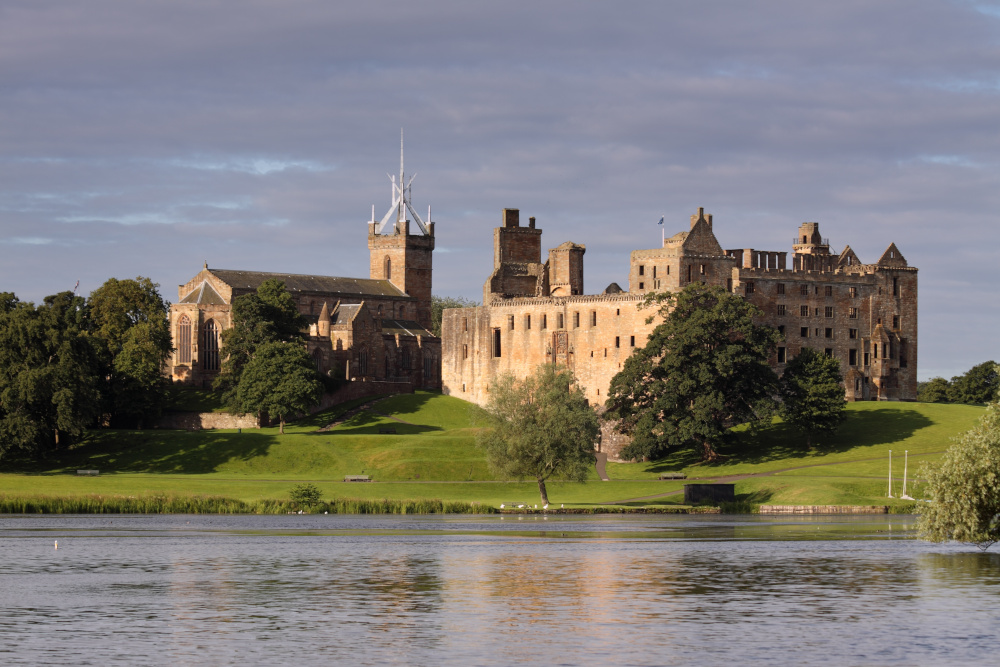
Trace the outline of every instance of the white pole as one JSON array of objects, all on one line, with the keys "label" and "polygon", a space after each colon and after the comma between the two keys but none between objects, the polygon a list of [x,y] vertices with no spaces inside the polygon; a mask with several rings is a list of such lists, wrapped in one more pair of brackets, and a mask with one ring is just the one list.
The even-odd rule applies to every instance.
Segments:
[{"label": "white pole", "polygon": [[892,473],[891,454],[891,448],[889,451],[889,463],[888,486],[888,497],[893,499],[892,490],[892,476],[891,471]]},{"label": "white pole", "polygon": [[904,450],[904,473],[902,497],[907,499],[907,492],[906,488],[907,484],[907,476],[908,454],[908,450]]}]

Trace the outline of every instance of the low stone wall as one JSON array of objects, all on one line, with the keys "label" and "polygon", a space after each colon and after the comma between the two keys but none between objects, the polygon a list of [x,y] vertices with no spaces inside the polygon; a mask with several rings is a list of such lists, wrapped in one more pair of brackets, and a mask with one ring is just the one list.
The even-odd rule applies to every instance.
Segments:
[{"label": "low stone wall", "polygon": [[343,384],[335,393],[324,395],[318,407],[312,411],[316,412],[348,401],[371,396],[413,393],[414,389],[410,382],[363,381],[354,381]]},{"label": "low stone wall", "polygon": [[253,428],[259,428],[260,424],[254,415],[246,415],[238,416],[227,413],[168,412],[158,422],[158,428],[190,430]]},{"label": "low stone wall", "polygon": [[826,505],[822,506],[814,505],[760,505],[760,514],[888,514],[889,506],[834,506]]}]

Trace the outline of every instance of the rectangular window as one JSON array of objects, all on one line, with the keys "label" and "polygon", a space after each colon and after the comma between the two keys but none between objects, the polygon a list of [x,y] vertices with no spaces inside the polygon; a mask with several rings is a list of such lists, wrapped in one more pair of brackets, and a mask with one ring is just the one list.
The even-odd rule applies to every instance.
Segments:
[{"label": "rectangular window", "polygon": [[785,284],[783,283],[778,283],[776,286],[776,293],[779,295],[784,295],[785,293]]},{"label": "rectangular window", "polygon": [[468,345],[464,343],[463,348],[463,359],[467,359],[468,357]]},{"label": "rectangular window", "polygon": [[638,275],[640,276],[644,276],[644,265],[640,265],[638,268]]},{"label": "rectangular window", "polygon": [[543,314],[542,316],[541,325],[541,329],[543,330],[547,329],[547,314]]},{"label": "rectangular window", "polygon": [[898,330],[900,327],[900,318],[898,315],[894,315],[892,319],[892,328]]},{"label": "rectangular window", "polygon": [[558,313],[557,316],[557,329],[563,329],[564,327],[564,314],[562,313]]},{"label": "rectangular window", "polygon": [[777,347],[777,363],[786,363],[786,347]]},{"label": "rectangular window", "polygon": [[531,328],[531,315],[527,313],[524,317],[524,326],[525,330],[530,330]]},{"label": "rectangular window", "polygon": [[873,344],[872,351],[872,358],[876,360],[879,358],[878,348],[878,344]]},{"label": "rectangular window", "polygon": [[508,318],[508,330],[514,330],[514,319],[515,321],[514,315],[509,315]]},{"label": "rectangular window", "polygon": [[824,354],[828,357],[833,357],[833,352],[832,348],[825,348],[824,350]]},{"label": "rectangular window", "polygon": [[755,289],[753,281],[747,281],[745,284],[745,294],[749,295],[754,293]]},{"label": "rectangular window", "polygon": [[580,324],[580,313],[578,312],[574,312],[574,317],[573,315],[574,323],[574,328],[579,328]]},{"label": "rectangular window", "polygon": [[856,298],[858,294],[858,291],[856,287],[850,287],[849,289],[849,293],[851,298]]},{"label": "rectangular window", "polygon": [[620,337],[616,336],[615,339],[615,347],[618,348],[620,347]]},{"label": "rectangular window", "polygon": [[870,358],[869,353],[865,352],[863,356],[863,365],[866,366],[870,365]]},{"label": "rectangular window", "polygon": [[849,365],[853,366],[857,366],[857,350],[852,348],[849,352]]},{"label": "rectangular window", "polygon": [[785,304],[778,304],[777,307],[777,315],[781,317],[785,316],[786,314],[786,308]]},{"label": "rectangular window", "polygon": [[779,325],[778,327],[778,331],[781,336],[784,337],[785,333],[785,325]]},{"label": "rectangular window", "polygon": [[849,329],[849,339],[857,339],[858,337],[858,330],[856,329]]},{"label": "rectangular window", "polygon": [[899,293],[898,278],[893,277],[892,282],[892,292],[893,296],[898,297]]},{"label": "rectangular window", "polygon": [[644,284],[645,283],[641,282],[639,284],[639,289],[642,290],[644,289]]},{"label": "rectangular window", "polygon": [[591,311],[591,326],[596,326],[597,324],[597,315],[596,311]]},{"label": "rectangular window", "polygon": [[858,317],[858,308],[850,308],[849,311],[849,319],[857,319]]},{"label": "rectangular window", "polygon": [[809,294],[809,286],[805,284],[804,284],[800,286],[800,295],[804,296],[808,296]]},{"label": "rectangular window", "polygon": [[688,265],[687,268],[687,282],[691,282],[692,280],[692,265]]},{"label": "rectangular window", "polygon": [[801,305],[800,308],[800,316],[803,317],[808,317],[809,315],[809,307],[806,305]]},{"label": "rectangular window", "polygon": [[800,337],[804,338],[808,338],[809,336],[809,328],[807,327],[801,327],[800,330]]},{"label": "rectangular window", "polygon": [[635,345],[635,337],[633,334],[630,338],[630,347],[634,347]]},{"label": "rectangular window", "polygon": [[833,338],[833,329],[831,328],[825,328],[825,337],[828,338]]},{"label": "rectangular window", "polygon": [[467,318],[463,318],[463,331],[466,332],[468,331],[468,318],[466,317]]},{"label": "rectangular window", "polygon": [[658,267],[654,266],[652,268],[652,277],[655,278],[657,277],[657,268]]},{"label": "rectangular window", "polygon": [[501,357],[501,328],[493,328],[493,357],[497,358]]},{"label": "rectangular window", "polygon": [[832,297],[833,295],[833,287],[829,285],[825,286],[825,296],[828,297]]},{"label": "rectangular window", "polygon": [[815,309],[815,316],[818,317],[820,316],[820,311],[818,307],[816,308]]},{"label": "rectangular window", "polygon": [[834,310],[832,306],[826,306],[824,312],[825,317],[828,318],[833,318],[834,314]]},{"label": "rectangular window", "polygon": [[706,266],[705,264],[701,264],[700,267],[700,273],[701,275],[705,275],[706,273]]}]

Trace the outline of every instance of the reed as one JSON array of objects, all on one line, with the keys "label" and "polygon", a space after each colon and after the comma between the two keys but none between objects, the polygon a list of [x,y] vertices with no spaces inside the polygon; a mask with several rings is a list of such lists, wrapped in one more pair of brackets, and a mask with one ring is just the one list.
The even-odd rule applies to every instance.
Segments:
[{"label": "reed", "polygon": [[[300,507],[290,501],[270,499],[247,501],[217,496],[173,496],[151,495],[127,496],[117,495],[49,496],[40,495],[30,496],[0,495],[0,514],[283,514],[297,512]],[[484,514],[499,513],[498,509],[477,502],[446,502],[439,500],[358,499],[342,498],[323,503],[318,503],[300,509],[305,513],[356,514]]]}]

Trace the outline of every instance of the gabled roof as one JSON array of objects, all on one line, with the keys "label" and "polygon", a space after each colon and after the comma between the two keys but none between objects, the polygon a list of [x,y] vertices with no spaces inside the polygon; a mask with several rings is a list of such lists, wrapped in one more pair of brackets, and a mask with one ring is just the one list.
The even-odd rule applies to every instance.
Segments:
[{"label": "gabled roof", "polygon": [[894,243],[891,243],[876,264],[880,266],[889,267],[906,267],[908,266],[907,262]]},{"label": "gabled roof", "polygon": [[191,304],[218,305],[225,305],[226,301],[217,292],[208,281],[202,281],[200,286],[181,299],[180,303]]},{"label": "gabled roof", "polygon": [[351,323],[361,308],[363,304],[341,304],[335,311],[331,317],[331,324],[336,325],[347,325]]},{"label": "gabled roof", "polygon": [[851,247],[848,244],[840,254],[838,258],[838,267],[860,265],[861,261]]},{"label": "gabled roof", "polygon": [[690,231],[687,235],[682,244],[682,249],[687,252],[694,254],[712,256],[725,256],[725,253],[714,234],[710,225],[702,215],[695,223]]},{"label": "gabled roof", "polygon": [[234,289],[243,289],[254,290],[267,279],[277,279],[283,281],[287,290],[292,293],[301,292],[309,292],[376,297],[409,297],[388,280],[382,280],[310,275],[215,269],[207,269],[214,275]]},{"label": "gabled roof", "polygon": [[383,319],[382,322],[382,334],[397,335],[395,334],[416,336],[433,337],[432,333],[422,327],[417,322],[410,320]]},{"label": "gabled roof", "polygon": [[616,282],[612,282],[603,292],[603,294],[619,294],[625,292]]}]

